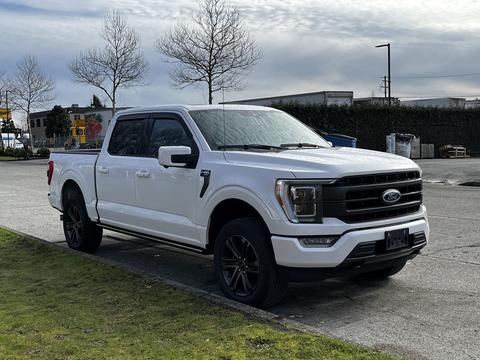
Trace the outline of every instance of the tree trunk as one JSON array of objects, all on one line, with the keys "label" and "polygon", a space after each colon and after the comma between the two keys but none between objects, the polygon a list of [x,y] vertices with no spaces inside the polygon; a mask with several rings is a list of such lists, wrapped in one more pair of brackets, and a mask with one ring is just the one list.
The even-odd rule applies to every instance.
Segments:
[{"label": "tree trunk", "polygon": [[[5,150],[5,148],[3,140],[1,128],[1,123],[0,126],[0,150]],[[7,108],[7,120],[8,118],[8,106]]]},{"label": "tree trunk", "polygon": [[212,82],[210,79],[208,82],[208,88],[209,104],[211,105],[213,103],[212,86]]},{"label": "tree trunk", "polygon": [[28,107],[27,110],[27,125],[29,134],[30,146],[33,154],[34,148],[34,140],[32,135],[30,119],[30,107]]},{"label": "tree trunk", "polygon": [[112,96],[112,119],[115,114],[116,112],[116,94],[114,89]]}]

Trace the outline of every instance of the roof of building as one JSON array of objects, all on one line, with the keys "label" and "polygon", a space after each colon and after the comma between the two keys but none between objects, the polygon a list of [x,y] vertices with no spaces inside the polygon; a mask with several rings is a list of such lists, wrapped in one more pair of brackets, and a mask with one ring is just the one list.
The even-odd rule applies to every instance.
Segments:
[{"label": "roof of building", "polygon": [[314,92],[304,93],[294,94],[284,95],[269,97],[256,98],[240,100],[233,101],[229,101],[225,102],[225,104],[234,103],[238,103],[255,101],[259,101],[280,99],[293,99],[297,97],[307,96],[311,96],[329,94],[348,94],[348,95],[353,97],[353,91],[322,91],[318,92]]},{"label": "roof of building", "polygon": [[[356,98],[352,99],[355,101],[360,100],[387,100],[388,102],[388,97],[380,96],[374,96],[370,97],[364,97]],[[393,97],[391,97],[392,101],[393,99],[397,99],[399,98]]]},{"label": "roof of building", "polygon": [[416,99],[402,100],[402,102],[413,102],[424,101],[443,100],[465,100],[465,98],[459,97],[438,97],[436,98],[422,98]]}]

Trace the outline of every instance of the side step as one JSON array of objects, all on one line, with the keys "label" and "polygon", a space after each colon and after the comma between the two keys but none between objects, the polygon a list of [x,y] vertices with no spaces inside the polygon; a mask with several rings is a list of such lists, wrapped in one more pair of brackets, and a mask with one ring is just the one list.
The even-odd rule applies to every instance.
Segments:
[{"label": "side step", "polygon": [[105,229],[141,238],[148,240],[151,240],[162,243],[166,245],[197,253],[205,255],[211,254],[211,251],[203,248],[191,245],[180,243],[175,241],[148,235],[143,234],[132,231],[119,228],[112,226],[97,223],[97,226],[101,227]]}]

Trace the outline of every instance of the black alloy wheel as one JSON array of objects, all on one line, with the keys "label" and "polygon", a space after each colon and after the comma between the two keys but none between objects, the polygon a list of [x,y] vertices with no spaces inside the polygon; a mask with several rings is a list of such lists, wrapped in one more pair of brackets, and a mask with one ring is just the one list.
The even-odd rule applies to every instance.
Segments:
[{"label": "black alloy wheel", "polygon": [[81,240],[83,236],[84,231],[79,209],[74,205],[73,205],[68,208],[68,211],[64,214],[65,228],[66,234],[68,241],[69,245],[75,248],[80,246]]},{"label": "black alloy wheel", "polygon": [[226,297],[249,305],[267,308],[279,302],[285,294],[288,284],[284,279],[280,278],[271,243],[271,235],[262,219],[253,217],[245,217],[231,220],[223,226],[216,238],[214,246],[214,264],[215,274],[220,288]]},{"label": "black alloy wheel", "polygon": [[83,197],[80,192],[75,191],[71,191],[66,194],[64,201],[63,227],[66,240],[69,247],[73,249],[85,252],[92,253],[96,251],[100,245],[103,233],[103,229],[91,221],[88,215]]},{"label": "black alloy wheel", "polygon": [[251,295],[255,290],[257,286],[259,273],[259,260],[256,252],[249,240],[241,235],[231,235],[226,241],[221,260],[224,279],[230,290],[238,296],[243,297]]}]

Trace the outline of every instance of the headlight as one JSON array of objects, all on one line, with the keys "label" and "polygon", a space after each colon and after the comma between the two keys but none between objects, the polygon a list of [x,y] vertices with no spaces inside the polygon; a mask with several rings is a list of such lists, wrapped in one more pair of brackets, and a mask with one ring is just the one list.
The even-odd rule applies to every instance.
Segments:
[{"label": "headlight", "polygon": [[323,181],[319,181],[281,180],[276,181],[275,193],[276,197],[290,221],[298,223],[322,223],[322,204],[321,200],[322,190],[322,183],[326,183]]}]

